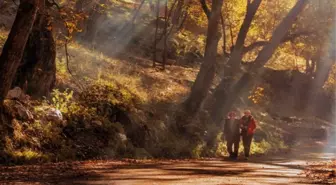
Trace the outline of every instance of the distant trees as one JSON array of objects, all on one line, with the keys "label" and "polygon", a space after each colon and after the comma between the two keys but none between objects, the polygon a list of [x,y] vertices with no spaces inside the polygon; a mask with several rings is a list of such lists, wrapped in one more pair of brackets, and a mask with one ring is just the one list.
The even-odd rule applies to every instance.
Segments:
[{"label": "distant trees", "polygon": [[[188,14],[187,10],[190,3],[188,0],[173,0],[172,4],[169,7],[169,0],[156,0],[155,17],[156,17],[155,24],[155,31],[153,45],[153,66],[155,67],[157,62],[162,64],[162,68],[164,71],[166,64],[172,63],[168,60],[169,40],[171,36],[172,36],[181,29],[186,18]],[[162,9],[164,9],[164,17],[159,16]],[[164,25],[160,26],[160,22],[162,22],[162,18],[164,18]],[[161,33],[159,33],[159,27],[162,27],[163,27]]]}]

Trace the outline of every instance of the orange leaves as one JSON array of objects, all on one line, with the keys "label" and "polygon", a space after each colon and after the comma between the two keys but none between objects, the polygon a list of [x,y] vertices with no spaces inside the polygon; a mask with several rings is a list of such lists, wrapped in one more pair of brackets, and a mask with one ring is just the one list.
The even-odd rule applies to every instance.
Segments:
[{"label": "orange leaves", "polygon": [[65,39],[66,40],[68,41],[72,39],[72,35],[77,32],[81,32],[82,30],[79,26],[82,21],[87,18],[88,18],[88,15],[82,12],[76,12],[70,7],[71,8],[64,7],[66,8],[62,8],[59,12],[60,17],[66,30],[67,34],[63,34]]},{"label": "orange leaves", "polygon": [[318,183],[329,184],[335,184],[336,182],[336,160],[331,160],[333,161],[325,162],[319,162],[310,164],[307,169],[306,168],[304,174],[308,177],[312,179],[316,182]]}]

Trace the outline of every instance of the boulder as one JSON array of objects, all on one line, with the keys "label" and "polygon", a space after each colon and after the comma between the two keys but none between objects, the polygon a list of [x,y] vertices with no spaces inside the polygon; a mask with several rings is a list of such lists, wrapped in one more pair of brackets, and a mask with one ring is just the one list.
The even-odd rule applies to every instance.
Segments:
[{"label": "boulder", "polygon": [[9,90],[6,98],[9,99],[21,99],[19,98],[23,95],[21,94],[24,94],[22,90],[20,89],[22,88],[16,87],[13,89]]},{"label": "boulder", "polygon": [[12,89],[7,93],[6,99],[15,100],[19,100],[24,101],[29,100],[30,97],[24,93],[20,87],[16,87]]},{"label": "boulder", "polygon": [[47,110],[46,115],[46,119],[49,121],[56,123],[61,123],[63,121],[63,117],[61,111],[57,109],[53,108],[51,108]]},{"label": "boulder", "polygon": [[119,133],[118,132],[119,139],[123,142],[127,142],[127,136],[125,134]]}]

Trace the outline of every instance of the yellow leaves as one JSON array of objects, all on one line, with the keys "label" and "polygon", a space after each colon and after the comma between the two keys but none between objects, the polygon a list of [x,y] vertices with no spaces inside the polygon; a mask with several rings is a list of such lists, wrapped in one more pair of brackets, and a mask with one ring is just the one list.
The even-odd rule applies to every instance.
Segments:
[{"label": "yellow leaves", "polygon": [[262,87],[256,87],[252,93],[248,98],[249,99],[255,104],[260,104],[264,99],[265,101],[265,91],[264,93],[265,89]]},{"label": "yellow leaves", "polygon": [[83,29],[79,28],[80,23],[85,19],[89,17],[88,16],[87,14],[83,12],[79,12],[79,13],[73,10],[72,6],[69,7],[65,6],[60,10],[59,11],[59,16],[60,20],[57,20],[62,22],[64,26],[64,32],[66,33],[62,33],[64,42],[58,42],[64,44],[72,39],[72,35],[77,32],[82,32],[82,30]]},{"label": "yellow leaves", "polygon": [[68,30],[69,34],[72,34],[75,29],[76,29],[76,25],[72,22],[66,22],[64,23],[66,27]]}]

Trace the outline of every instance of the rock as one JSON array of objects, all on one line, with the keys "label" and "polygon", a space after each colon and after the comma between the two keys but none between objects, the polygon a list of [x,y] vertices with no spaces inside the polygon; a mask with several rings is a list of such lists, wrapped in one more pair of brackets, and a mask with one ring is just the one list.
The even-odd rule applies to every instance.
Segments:
[{"label": "rock", "polygon": [[16,87],[15,88],[10,90],[8,93],[6,98],[9,99],[21,99],[19,98],[23,95],[21,94],[24,94],[22,90],[20,89],[22,88]]},{"label": "rock", "polygon": [[119,133],[118,134],[118,135],[121,141],[123,142],[127,142],[127,136],[125,134]]},{"label": "rock", "polygon": [[57,123],[61,123],[63,119],[62,112],[61,114],[60,110],[53,108],[51,108],[47,110],[46,115],[46,119],[49,121]]},{"label": "rock", "polygon": [[33,114],[28,110],[30,109],[28,109],[21,104],[16,104],[14,107],[17,113],[17,116],[22,119],[25,120],[33,120],[34,118]]},{"label": "rock", "polygon": [[17,100],[26,101],[30,99],[30,96],[26,95],[22,90],[20,87],[15,87],[15,88],[10,90],[7,95],[6,98],[7,99],[13,100]]}]

